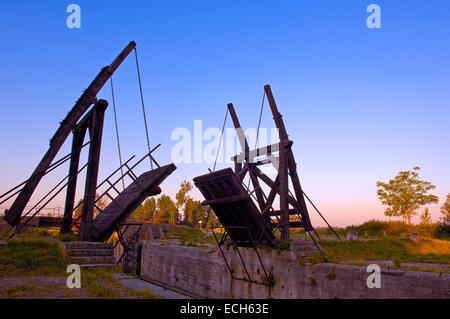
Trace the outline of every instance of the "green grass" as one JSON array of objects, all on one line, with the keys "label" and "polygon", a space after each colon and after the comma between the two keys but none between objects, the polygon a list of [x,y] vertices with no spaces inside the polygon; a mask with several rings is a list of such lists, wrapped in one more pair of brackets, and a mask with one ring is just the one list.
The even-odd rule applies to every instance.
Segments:
[{"label": "green grass", "polygon": [[115,288],[111,286],[107,286],[104,284],[100,284],[95,282],[91,282],[91,283],[87,285],[87,287],[91,293],[93,293],[96,297],[106,299],[120,299],[121,297],[120,295]]},{"label": "green grass", "polygon": [[49,285],[37,287],[38,286],[19,285],[15,285],[2,290],[9,296],[14,296],[18,294],[23,294],[27,292],[45,292],[59,290],[65,289],[57,286],[53,286]]},{"label": "green grass", "polygon": [[57,237],[60,241],[65,242],[77,241],[78,239],[78,235],[73,233],[69,233],[65,234],[58,234],[58,237]]},{"label": "green grass", "polygon": [[277,246],[278,256],[283,251],[289,251],[290,249],[291,244],[291,240],[289,239],[281,239],[278,245]]},{"label": "green grass", "polygon": [[111,275],[114,273],[120,271],[117,269],[109,269],[99,268],[92,270],[82,270],[81,278],[82,282],[82,286],[87,288],[93,295],[99,298],[108,299],[120,299],[121,296],[115,287],[121,284]]},{"label": "green grass", "polygon": [[[122,272],[119,267],[116,268],[111,268],[105,269],[101,268],[92,270],[82,270],[82,286],[88,288],[91,293],[95,296],[99,298],[106,299],[118,299],[122,298],[117,288],[122,287],[123,289],[123,284],[113,277],[112,273],[117,273]],[[139,291],[134,289],[126,288],[127,292],[132,296],[139,298],[148,299],[158,299],[159,297],[150,292],[150,290]]]},{"label": "green grass", "polygon": [[417,262],[450,264],[450,242],[441,240],[434,239],[422,240],[417,243],[412,242],[406,239],[385,238],[366,241],[352,240],[354,241],[320,241],[319,243],[325,250],[328,254],[327,258],[330,262],[334,262],[338,263],[353,260],[392,260],[396,264],[411,262],[412,263]]},{"label": "green grass", "polygon": [[[370,221],[365,222],[360,225],[355,225],[342,228],[343,227],[333,227],[340,237],[345,237],[347,230],[352,229],[357,230],[359,238],[408,238],[410,232],[418,233],[422,238],[450,239],[450,226],[440,225],[439,223],[435,223],[424,225],[409,225],[400,221],[368,220]],[[320,237],[336,237],[329,227],[317,227],[316,230]],[[303,229],[293,229],[291,231],[292,237],[303,238],[308,237]]]},{"label": "green grass", "polygon": [[178,227],[173,229],[169,229],[165,234],[167,239],[176,239],[182,244],[190,243],[195,244],[216,244],[216,242],[213,235],[205,235],[201,230],[185,227]]},{"label": "green grass", "polygon": [[154,294],[148,289],[141,291],[136,290],[132,289],[129,289],[134,296],[144,299],[160,299],[160,297]]},{"label": "green grass", "polygon": [[45,240],[9,240],[6,245],[0,245],[0,277],[8,276],[9,277],[27,275],[50,275],[55,276],[65,274],[65,267],[61,252],[57,242],[53,242]]}]

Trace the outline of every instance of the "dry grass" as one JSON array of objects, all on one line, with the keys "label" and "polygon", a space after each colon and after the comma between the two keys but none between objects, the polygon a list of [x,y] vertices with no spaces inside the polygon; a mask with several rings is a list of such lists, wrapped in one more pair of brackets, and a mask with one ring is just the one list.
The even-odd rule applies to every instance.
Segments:
[{"label": "dry grass", "polygon": [[418,262],[444,264],[450,264],[450,241],[432,239],[422,240],[417,244],[406,239],[386,239],[380,239],[365,241],[320,241],[320,245],[328,252],[328,261],[338,263],[353,260],[392,260],[397,265],[401,263],[416,263]]}]

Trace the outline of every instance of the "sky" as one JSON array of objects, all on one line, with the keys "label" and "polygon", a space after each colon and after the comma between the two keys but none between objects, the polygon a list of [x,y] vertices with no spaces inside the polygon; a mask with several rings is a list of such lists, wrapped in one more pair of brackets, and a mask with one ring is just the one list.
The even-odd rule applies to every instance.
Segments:
[{"label": "sky", "polygon": [[[170,138],[176,128],[185,128],[193,132],[195,120],[202,120],[203,129],[211,127],[221,129],[227,104],[233,102],[244,129],[257,126],[264,85],[270,84],[291,140],[302,186],[332,225],[341,226],[360,223],[369,219],[384,219],[383,209],[376,195],[376,181],[389,181],[399,172],[420,165],[422,178],[434,184],[441,203],[430,206],[433,219],[439,219],[439,208],[450,191],[450,134],[449,130],[450,108],[450,3],[446,1],[330,1],[122,1],[23,1],[1,0],[0,5],[0,123],[0,194],[28,178],[48,148],[48,142],[73,104],[102,68],[110,63],[131,40],[136,41],[139,55],[143,88],[152,146],[163,144],[154,154],[161,164],[171,163],[171,151],[177,141]],[[143,156],[147,151],[135,61],[131,54],[114,76],[119,128],[123,157]],[[105,120],[100,171],[100,180],[119,166],[110,88],[108,83],[97,97],[110,101]],[[178,163],[178,169],[162,185],[163,192],[173,196],[181,182],[206,173],[211,163]],[[29,203],[34,203],[68,172],[65,166],[43,180]],[[73,2],[81,7],[81,29],[71,29],[66,26],[67,6]],[[375,2],[381,9],[381,29],[368,29],[366,7]],[[266,104],[263,114],[261,127],[270,129],[275,125]],[[58,158],[70,152],[70,137],[59,153]],[[316,213],[310,212],[313,225],[324,225]],[[62,206],[65,197],[61,194],[51,205]],[[202,200],[201,194],[195,189],[192,196]],[[80,181],[77,195],[80,199],[83,186]]]}]

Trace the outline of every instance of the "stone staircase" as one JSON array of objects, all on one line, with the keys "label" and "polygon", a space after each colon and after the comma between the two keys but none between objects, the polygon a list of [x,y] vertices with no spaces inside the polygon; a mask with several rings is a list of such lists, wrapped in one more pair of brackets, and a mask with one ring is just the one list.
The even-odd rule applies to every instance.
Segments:
[{"label": "stone staircase", "polygon": [[66,242],[64,246],[68,260],[71,264],[78,264],[82,268],[107,268],[116,267],[117,265],[114,255],[114,251],[112,245],[110,244],[94,242]]},{"label": "stone staircase", "polygon": [[290,248],[290,250],[293,251],[299,256],[303,257],[304,261],[307,262],[311,261],[311,257],[316,256],[314,255],[320,254],[319,250],[312,241],[300,240],[295,240],[291,243]]}]

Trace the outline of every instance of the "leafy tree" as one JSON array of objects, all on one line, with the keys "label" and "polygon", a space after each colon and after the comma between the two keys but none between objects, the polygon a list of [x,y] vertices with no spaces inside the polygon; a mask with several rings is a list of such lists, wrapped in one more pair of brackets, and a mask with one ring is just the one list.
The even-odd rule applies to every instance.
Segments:
[{"label": "leafy tree", "polygon": [[151,221],[156,211],[156,201],[154,197],[150,197],[136,209],[130,217],[130,218],[142,221]]},{"label": "leafy tree", "polygon": [[192,198],[188,198],[184,209],[184,217],[183,224],[188,225],[186,226],[194,227],[198,226],[199,222],[201,221],[204,226],[206,214],[205,216],[205,210],[204,206],[202,206],[200,201],[193,200]]},{"label": "leafy tree", "polygon": [[210,207],[208,206],[206,209],[206,229],[209,230],[220,225],[220,223],[218,219]]},{"label": "leafy tree", "polygon": [[77,207],[75,211],[73,219],[75,220],[81,217],[82,210],[83,206],[83,199],[80,199],[77,204],[76,207],[77,205]]},{"label": "leafy tree", "polygon": [[[94,219],[100,212],[98,209],[98,208],[102,210],[107,207],[109,203],[108,203],[107,199],[103,198],[98,201],[97,200],[99,199],[100,195],[98,194],[96,194],[95,199],[97,201],[95,205],[97,206],[94,209],[94,217],[93,215]],[[77,205],[78,206],[76,210],[75,209],[74,220],[75,220],[80,217],[82,212],[83,206],[83,199],[80,199]]]},{"label": "leafy tree", "polygon": [[162,196],[158,198],[156,206],[157,206],[157,220],[159,223],[172,224],[177,224],[179,221],[179,215],[175,204],[170,197],[166,195],[162,195]]},{"label": "leafy tree", "polygon": [[450,192],[447,196],[446,200],[442,206],[441,206],[440,210],[443,215],[442,220],[443,224],[450,225]]},{"label": "leafy tree", "polygon": [[432,219],[428,208],[425,208],[423,212],[420,216],[420,224],[424,225],[428,225],[432,223]]},{"label": "leafy tree", "polygon": [[402,171],[393,179],[386,183],[378,181],[376,185],[378,186],[377,194],[382,204],[389,207],[385,211],[385,215],[392,217],[402,217],[404,222],[408,222],[411,226],[411,217],[416,214],[418,209],[422,206],[429,204],[438,202],[438,197],[428,193],[436,187],[429,182],[420,180],[418,172],[420,168],[416,167],[411,171]]},{"label": "leafy tree", "polygon": [[176,206],[179,212],[183,211],[183,209],[187,202],[191,198],[188,194],[193,188],[192,184],[188,181],[187,182],[186,180],[181,183],[180,188],[176,195]]}]

